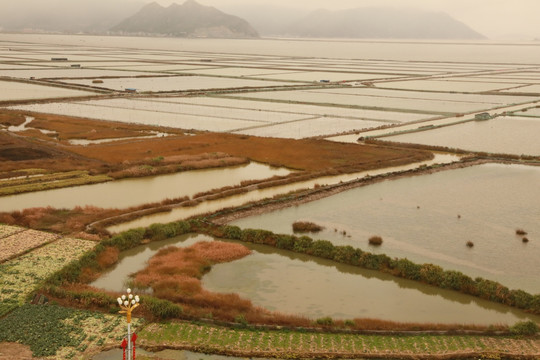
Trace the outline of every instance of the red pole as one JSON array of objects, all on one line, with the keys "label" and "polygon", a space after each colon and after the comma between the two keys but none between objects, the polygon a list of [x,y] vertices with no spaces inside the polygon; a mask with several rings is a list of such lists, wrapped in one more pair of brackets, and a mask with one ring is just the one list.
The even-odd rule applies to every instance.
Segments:
[{"label": "red pole", "polygon": [[136,358],[135,350],[136,346],[136,342],[137,336],[135,333],[133,333],[132,337],[131,341],[132,339],[133,349],[133,360],[137,359]]},{"label": "red pole", "polygon": [[121,345],[123,349],[123,360],[126,360],[126,352],[127,342],[126,338],[124,338]]}]

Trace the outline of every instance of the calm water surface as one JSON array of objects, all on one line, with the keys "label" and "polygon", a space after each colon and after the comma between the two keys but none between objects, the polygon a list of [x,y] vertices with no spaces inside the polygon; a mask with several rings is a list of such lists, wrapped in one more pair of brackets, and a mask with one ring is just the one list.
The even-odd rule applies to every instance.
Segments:
[{"label": "calm water surface", "polygon": [[[374,318],[404,322],[423,322],[485,324],[504,323],[510,324],[529,318],[524,312],[455,292],[440,289],[409,280],[401,279],[379,272],[336,263],[330,261],[259,246],[247,245],[255,250],[252,254],[237,261],[215,265],[209,273],[203,277],[203,286],[211,291],[225,293],[233,292],[251,300],[254,304],[273,310],[316,318],[327,316],[346,319],[357,318]],[[530,317],[538,322],[540,317]]]},{"label": "calm water surface", "polygon": [[385,140],[400,142],[451,147],[473,151],[522,155],[521,154],[540,156],[540,142],[538,138],[540,131],[540,119],[520,117],[500,117],[486,121],[474,121],[452,126],[414,133],[399,135],[383,138]]},{"label": "calm water surface", "polygon": [[0,211],[12,211],[35,207],[44,207],[51,206],[57,208],[69,208],[88,205],[106,208],[122,208],[160,201],[165,199],[186,196],[192,196],[197,193],[226,186],[237,185],[244,180],[269,178],[275,175],[288,175],[290,171],[284,168],[275,168],[253,162],[247,165],[232,167],[192,171],[140,178],[127,179],[98,184],[80,186],[20,194],[2,197],[0,203]]},{"label": "calm water surface", "polygon": [[[385,253],[392,257],[405,257],[415,262],[440,264],[443,268],[459,270],[473,277],[479,276],[498,281],[511,288],[517,288],[536,293],[540,292],[540,221],[540,167],[512,165],[486,164],[478,166],[383,182],[355,189],[313,202],[235,221],[233,224],[245,228],[267,229],[277,233],[292,233],[292,222],[299,220],[307,220],[323,225],[326,229],[313,237],[329,240],[336,244],[350,245],[377,253]],[[380,248],[369,247],[367,240],[371,235],[380,235],[385,241]],[[528,232],[529,243],[525,243],[514,233],[520,227]],[[474,243],[473,249],[466,246],[467,240]],[[346,231],[347,235],[343,236],[341,231]]]},{"label": "calm water surface", "polygon": [[285,194],[291,191],[310,188],[319,185],[335,184],[361,178],[368,175],[372,176],[394,171],[400,171],[417,168],[422,165],[428,165],[440,163],[449,163],[460,160],[458,156],[445,154],[436,154],[432,160],[400,166],[391,168],[377,169],[355,173],[323,177],[302,182],[251,191],[247,193],[235,195],[231,197],[210,201],[206,201],[194,207],[178,207],[169,212],[153,214],[136,219],[132,221],[108,227],[107,230],[113,233],[116,233],[138,227],[145,227],[155,223],[166,223],[180,220],[188,218],[192,216],[218,211],[225,208],[239,206],[250,202],[272,197],[281,194]]},{"label": "calm water surface", "polygon": [[[409,280],[399,279],[383,273],[335,263],[330,261],[256,245],[247,244],[254,252],[245,258],[228,263],[215,265],[210,272],[203,277],[203,286],[211,291],[225,293],[234,292],[260,306],[273,310],[316,318],[327,316],[338,318],[371,317],[399,321],[490,324],[495,323],[511,323],[528,318],[523,312],[455,292],[439,289]],[[147,244],[122,252],[118,264],[90,285],[114,292],[126,287],[130,275],[144,268],[147,262],[159,249],[169,246],[187,247],[199,241],[213,241],[206,235],[188,234],[175,238]],[[540,317],[532,319],[540,321]]]}]

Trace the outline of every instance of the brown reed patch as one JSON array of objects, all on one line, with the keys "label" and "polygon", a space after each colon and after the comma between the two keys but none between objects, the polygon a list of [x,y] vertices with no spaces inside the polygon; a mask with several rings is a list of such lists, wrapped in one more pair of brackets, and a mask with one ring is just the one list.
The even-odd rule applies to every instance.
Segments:
[{"label": "brown reed patch", "polygon": [[302,221],[297,221],[292,224],[293,231],[296,232],[317,232],[321,231],[325,228],[312,222]]},{"label": "brown reed patch", "polygon": [[368,241],[370,245],[379,246],[383,243],[383,240],[381,236],[371,236]]},{"label": "brown reed patch", "polygon": [[106,268],[114,264],[118,261],[119,249],[115,247],[112,247],[108,246],[110,247],[105,247],[105,248],[97,257],[97,261],[99,265],[102,269]]}]

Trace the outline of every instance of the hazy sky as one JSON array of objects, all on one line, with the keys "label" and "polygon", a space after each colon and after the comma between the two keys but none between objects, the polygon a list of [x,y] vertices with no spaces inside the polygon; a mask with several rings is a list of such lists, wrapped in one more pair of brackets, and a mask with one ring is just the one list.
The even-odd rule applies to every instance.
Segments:
[{"label": "hazy sky", "polygon": [[[515,37],[527,39],[540,38],[540,0],[293,0],[197,0],[200,4],[212,6],[225,10],[236,4],[246,4],[250,5],[261,4],[271,4],[314,9],[320,8],[333,9],[342,9],[366,6],[414,7],[434,11],[442,11],[446,12],[458,20],[464,22],[475,30],[491,38],[511,38]],[[185,0],[155,0],[160,4],[167,5],[173,2],[181,3]]]}]

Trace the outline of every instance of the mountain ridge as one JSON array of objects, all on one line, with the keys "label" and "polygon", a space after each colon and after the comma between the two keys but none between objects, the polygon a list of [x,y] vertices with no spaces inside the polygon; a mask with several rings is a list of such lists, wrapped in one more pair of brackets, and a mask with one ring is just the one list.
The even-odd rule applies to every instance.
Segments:
[{"label": "mountain ridge", "polygon": [[257,31],[245,20],[239,17],[227,14],[213,7],[201,5],[194,0],[188,0],[182,4],[173,3],[167,7],[162,6],[155,2],[143,6],[138,12],[122,21],[110,29],[110,31],[125,34],[148,34],[181,37],[202,37],[225,38],[259,38]]},{"label": "mountain ridge", "polygon": [[428,39],[481,39],[486,38],[465,24],[456,20],[444,12],[431,12],[418,10],[411,8],[369,7],[359,7],[350,9],[333,11],[324,9],[314,10],[287,28],[284,35],[304,37],[363,38]]}]

